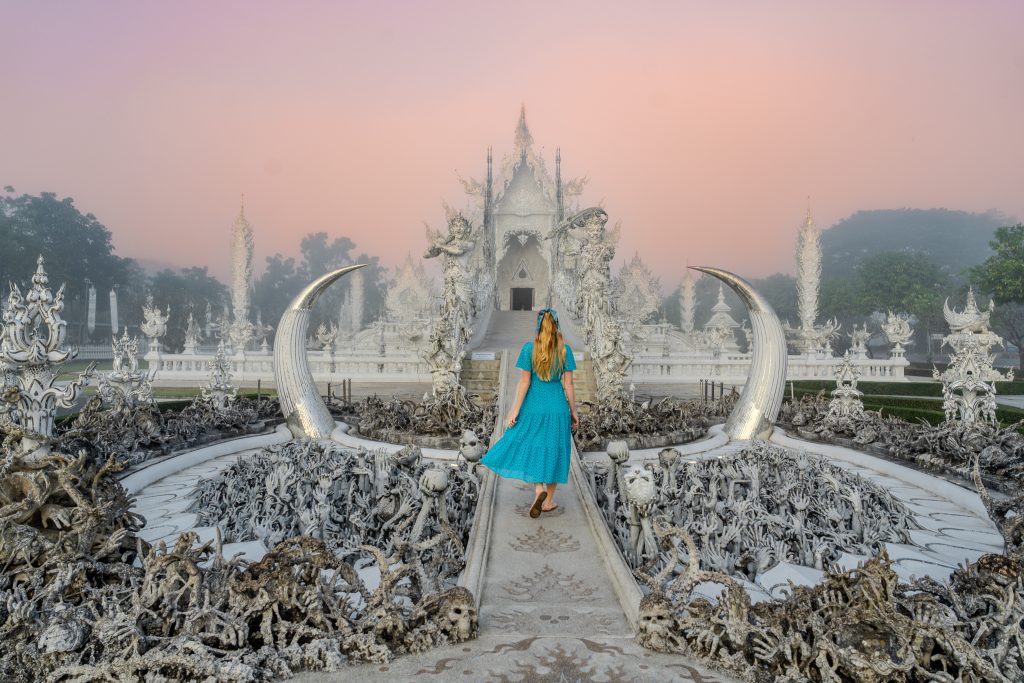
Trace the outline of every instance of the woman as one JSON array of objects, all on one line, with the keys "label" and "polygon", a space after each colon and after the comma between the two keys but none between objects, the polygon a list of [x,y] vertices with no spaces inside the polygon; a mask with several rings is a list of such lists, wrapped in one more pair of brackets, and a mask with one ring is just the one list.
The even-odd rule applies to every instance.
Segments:
[{"label": "woman", "polygon": [[557,484],[567,482],[571,443],[571,430],[578,426],[579,419],[576,409],[572,375],[576,365],[572,350],[563,340],[556,311],[548,307],[538,312],[536,338],[522,347],[516,365],[522,371],[514,403],[510,410],[505,433],[489,450],[481,461],[498,475],[535,484],[535,498],[529,515],[536,519],[541,513],[556,509],[553,498]]}]

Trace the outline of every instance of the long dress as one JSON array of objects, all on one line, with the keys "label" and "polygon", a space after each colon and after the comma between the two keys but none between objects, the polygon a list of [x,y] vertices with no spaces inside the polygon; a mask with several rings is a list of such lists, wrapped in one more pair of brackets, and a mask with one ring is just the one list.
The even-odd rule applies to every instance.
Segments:
[{"label": "long dress", "polygon": [[[515,367],[532,372],[531,381],[514,426],[507,428],[501,438],[491,445],[481,462],[500,476],[532,483],[567,483],[571,449],[571,413],[561,380],[562,372],[548,381],[542,380],[532,368],[533,341],[523,345]],[[576,365],[571,348],[565,344],[566,356],[563,371],[575,371]]]}]

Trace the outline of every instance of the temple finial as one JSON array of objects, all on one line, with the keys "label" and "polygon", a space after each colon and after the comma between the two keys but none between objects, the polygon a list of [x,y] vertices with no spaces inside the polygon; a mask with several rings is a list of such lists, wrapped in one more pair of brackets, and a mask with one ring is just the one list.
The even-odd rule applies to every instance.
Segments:
[{"label": "temple finial", "polygon": [[526,115],[525,104],[522,104],[519,119],[516,130],[515,139],[515,148],[521,157],[525,157],[533,141],[526,122]]}]

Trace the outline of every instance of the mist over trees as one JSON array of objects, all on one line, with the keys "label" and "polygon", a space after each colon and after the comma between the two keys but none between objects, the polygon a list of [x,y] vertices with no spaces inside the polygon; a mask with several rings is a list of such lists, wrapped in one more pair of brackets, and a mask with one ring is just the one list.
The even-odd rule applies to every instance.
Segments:
[{"label": "mist over trees", "polygon": [[995,212],[978,214],[944,209],[900,209],[859,211],[823,231],[821,238],[823,278],[842,278],[852,276],[863,261],[882,252],[905,252],[921,254],[951,275],[957,275],[985,260],[991,253],[989,243],[998,227],[1007,223],[1007,218]]},{"label": "mist over trees", "polygon": [[[332,270],[356,263],[364,263],[368,266],[359,271],[363,276],[363,308],[362,323],[365,324],[381,316],[386,292],[386,271],[381,265],[378,257],[362,253],[354,256],[355,243],[347,237],[330,238],[325,231],[305,235],[299,246],[301,261],[278,254],[267,258],[265,271],[254,283],[253,303],[262,313],[264,322],[276,323],[292,299],[310,282]],[[343,279],[324,292],[312,314],[311,325],[314,329],[320,323],[338,322],[338,316],[342,303],[352,287],[352,276]]]},{"label": "mist over trees", "polygon": [[[842,325],[840,336],[832,345],[839,353],[850,347],[849,333],[855,325],[867,323],[870,331],[879,332],[877,322],[868,322],[873,313],[907,313],[915,317],[915,356],[928,354],[928,335],[948,333],[941,309],[946,296],[961,307],[968,284],[974,284],[980,303],[991,295],[998,306],[992,320],[995,331],[1018,348],[1024,343],[1024,225],[1000,225],[1004,218],[995,213],[975,214],[941,209],[925,210],[904,209],[895,211],[861,211],[821,233],[823,263],[819,297],[818,322],[835,317]],[[799,326],[796,277],[783,273],[750,281],[774,307],[780,319]],[[703,326],[717,297],[717,284],[704,277],[697,285],[696,326]],[[680,319],[678,290],[664,299],[665,318],[678,325]],[[733,307],[733,318],[742,323],[747,316],[740,302],[727,291],[726,302]]]},{"label": "mist over trees", "polygon": [[109,331],[109,291],[116,287],[118,292],[119,323],[136,325],[140,322],[146,276],[134,261],[114,255],[111,232],[92,214],[80,212],[70,197],[60,198],[53,192],[44,192],[39,195],[17,194],[12,186],[6,186],[0,200],[0,283],[15,282],[23,290],[31,285],[31,277],[35,270],[37,256],[42,255],[45,261],[44,266],[54,291],[62,284],[66,284],[64,317],[69,323],[69,339],[78,344],[84,339],[84,324],[87,316],[88,284],[92,284],[97,290],[97,335],[104,327]]},{"label": "mist over trees", "polygon": [[[925,354],[928,333],[946,333],[941,306],[946,295],[961,303],[969,283],[976,287],[979,302],[995,299],[994,330],[1015,346],[1024,346],[1024,224],[1001,225],[997,213],[973,214],[958,211],[905,209],[896,211],[860,211],[822,233],[823,262],[818,321],[835,316],[844,327],[834,347],[840,352],[849,346],[848,332],[876,312],[907,312],[917,318],[917,354]],[[165,344],[172,350],[181,350],[189,312],[205,328],[207,302],[215,322],[230,312],[228,288],[201,267],[166,269],[148,276],[134,260],[115,255],[111,233],[93,214],[80,211],[70,197],[60,198],[56,193],[19,194],[8,185],[0,196],[0,282],[13,281],[23,288],[28,287],[38,254],[42,254],[52,287],[66,282],[64,315],[72,343],[104,343],[110,330],[109,291],[118,291],[119,324],[137,329],[146,295],[151,293],[159,308],[172,308]],[[266,259],[265,269],[253,282],[252,317],[259,311],[265,324],[276,324],[287,305],[304,286],[329,270],[353,263],[365,263],[363,325],[382,314],[388,275],[376,256],[356,252],[356,244],[348,237],[313,231],[301,239],[296,257],[277,254]],[[751,282],[769,300],[782,320],[799,325],[795,277],[778,273]],[[353,280],[347,277],[326,292],[313,313],[313,324],[336,322]],[[718,295],[718,283],[709,277],[697,281],[695,322],[698,327],[708,320]],[[91,339],[85,330],[89,282],[97,289],[96,327]],[[663,300],[662,315],[670,323],[680,324],[678,289]],[[740,301],[728,288],[724,297],[738,323],[748,318]]]},{"label": "mist over trees", "polygon": [[[230,312],[229,288],[207,272],[207,266],[165,269],[149,276],[135,260],[115,255],[111,232],[91,213],[82,213],[70,197],[60,198],[53,192],[16,195],[14,187],[6,186],[0,198],[0,283],[15,282],[24,290],[30,284],[37,256],[42,255],[52,288],[66,284],[64,314],[71,343],[105,343],[110,333],[109,290],[117,288],[119,327],[131,326],[135,335],[142,320],[142,306],[150,294],[161,311],[170,305],[171,315],[163,342],[171,351],[182,350],[189,312],[205,328],[208,303],[214,323]],[[261,311],[263,323],[276,324],[284,310],[297,293],[313,279],[335,268],[352,263],[365,263],[363,324],[378,317],[383,305],[386,287],[386,272],[375,255],[353,254],[356,244],[346,237],[330,238],[325,231],[307,234],[299,243],[300,260],[278,254],[267,258],[266,269],[253,283],[252,316]],[[327,291],[314,312],[314,323],[336,321],[343,299],[352,283],[349,277]],[[91,338],[86,329],[89,282],[97,290],[96,327]]]},{"label": "mist over trees", "polygon": [[1018,348],[1019,367],[1024,369],[1024,224],[1011,225],[998,228],[990,245],[994,253],[980,265],[970,270],[971,280],[978,288],[982,294],[991,296],[997,305],[993,321],[995,330]]}]

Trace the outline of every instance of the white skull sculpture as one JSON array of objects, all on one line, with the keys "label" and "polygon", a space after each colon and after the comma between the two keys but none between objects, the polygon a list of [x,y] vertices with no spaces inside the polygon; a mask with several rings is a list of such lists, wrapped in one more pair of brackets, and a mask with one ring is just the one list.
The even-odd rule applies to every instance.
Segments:
[{"label": "white skull sculpture", "polygon": [[656,488],[653,473],[646,469],[635,467],[624,475],[627,501],[639,509],[645,509],[652,505],[656,498]]},{"label": "white skull sculpture", "polygon": [[444,492],[448,485],[448,473],[446,469],[431,467],[424,471],[420,478],[419,483],[420,490],[425,494],[432,496],[436,496]]},{"label": "white skull sculpture", "polygon": [[673,612],[673,606],[669,599],[659,590],[646,596],[641,600],[639,608],[639,619],[637,640],[644,647],[661,652],[679,652],[682,640],[676,632],[677,624]]},{"label": "white skull sculpture", "polygon": [[480,439],[477,435],[475,431],[466,429],[463,432],[459,442],[459,452],[466,461],[470,463],[476,463],[481,459],[486,451]]},{"label": "white skull sculpture", "polygon": [[474,597],[470,591],[463,587],[456,587],[446,592],[442,597],[438,619],[441,628],[453,642],[463,642],[475,636],[477,631],[477,615]]}]

